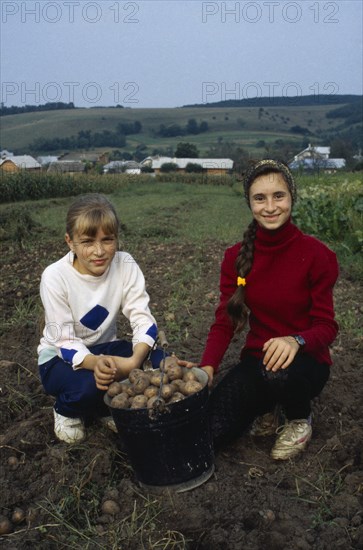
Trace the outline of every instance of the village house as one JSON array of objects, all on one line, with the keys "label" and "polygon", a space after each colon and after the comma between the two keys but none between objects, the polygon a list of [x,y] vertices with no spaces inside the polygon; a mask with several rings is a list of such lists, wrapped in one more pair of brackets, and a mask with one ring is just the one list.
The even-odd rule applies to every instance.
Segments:
[{"label": "village house", "polygon": [[203,158],[175,158],[160,156],[153,157],[148,157],[141,162],[141,166],[147,166],[153,169],[156,174],[160,173],[163,164],[170,164],[168,163],[176,164],[179,172],[185,172],[186,168],[188,164],[195,164],[201,166],[208,175],[224,175],[230,172],[233,168],[233,160],[226,158],[217,159]]},{"label": "village house", "polygon": [[48,155],[46,156],[38,156],[36,160],[40,163],[43,169],[49,166],[52,162],[56,162],[58,160],[58,156]]},{"label": "village house", "polygon": [[4,172],[13,173],[18,172],[23,170],[32,171],[41,171],[41,166],[34,158],[29,155],[23,155],[19,156],[13,155],[5,158],[1,158],[0,163],[0,170]]},{"label": "village house", "polygon": [[135,161],[111,161],[103,166],[103,173],[108,174],[126,173],[127,174],[135,174],[137,175],[141,173],[141,169],[140,164]]},{"label": "village house", "polygon": [[54,174],[65,174],[72,175],[82,173],[85,171],[86,166],[84,162],[80,161],[63,160],[59,160],[54,162],[51,162],[47,170],[47,173]]},{"label": "village house", "polygon": [[0,159],[4,159],[9,157],[13,157],[14,155],[14,153],[12,152],[10,152],[4,149],[0,151]]},{"label": "village house", "polygon": [[295,169],[312,170],[321,169],[327,172],[333,172],[339,169],[345,168],[346,160],[342,158],[330,158],[330,146],[312,146],[310,143],[307,148],[306,148],[295,156],[293,161],[289,163],[290,169]]},{"label": "village house", "polygon": [[102,164],[106,164],[109,160],[109,152],[98,153],[100,152],[86,152],[82,153],[78,152],[68,152],[70,153],[65,153],[59,157],[59,160],[76,161],[81,161],[87,163],[94,164],[98,163]]}]

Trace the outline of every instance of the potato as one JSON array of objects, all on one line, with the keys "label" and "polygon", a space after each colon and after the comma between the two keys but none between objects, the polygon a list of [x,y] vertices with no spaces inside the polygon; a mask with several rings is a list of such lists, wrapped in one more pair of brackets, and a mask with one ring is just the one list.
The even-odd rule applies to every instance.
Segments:
[{"label": "potato", "polygon": [[136,380],[138,378],[141,376],[145,375],[145,371],[141,370],[143,369],[138,369],[134,368],[129,374],[129,378],[128,376],[129,381],[133,384]]},{"label": "potato", "polygon": [[136,395],[134,390],[133,385],[124,385],[126,386],[126,390],[125,393],[130,397],[134,397]]},{"label": "potato", "polygon": [[198,381],[194,380],[190,380],[185,383],[183,393],[188,396],[198,392],[202,390],[203,388],[202,384]]},{"label": "potato", "polygon": [[114,381],[116,382],[111,383],[107,391],[107,395],[111,397],[111,398],[123,392],[122,384],[118,383],[120,382]]},{"label": "potato", "polygon": [[168,375],[164,373],[158,372],[151,374],[150,380],[151,384],[159,387],[161,385],[161,381],[164,383],[162,384],[167,384],[169,381]]},{"label": "potato", "polygon": [[12,524],[9,519],[5,516],[0,516],[0,535],[8,534],[12,532],[13,531],[13,527]]},{"label": "potato", "polygon": [[172,385],[179,391],[183,393],[183,391],[185,384],[184,380],[178,379],[176,379],[171,381],[171,385]]},{"label": "potato", "polygon": [[19,461],[17,457],[13,455],[10,455],[8,459],[8,464],[11,470],[15,470],[17,469],[19,465]]},{"label": "potato", "polygon": [[135,409],[146,408],[148,400],[148,399],[145,395],[141,394],[142,395],[137,395],[132,399],[131,404],[131,409]]},{"label": "potato", "polygon": [[175,388],[170,384],[164,384],[161,389],[161,397],[167,401],[171,398],[175,390]]},{"label": "potato", "polygon": [[125,408],[129,408],[130,404],[128,395],[126,393],[122,393],[117,395],[111,400],[110,406],[114,408],[120,408],[118,409]]},{"label": "potato", "polygon": [[22,509],[18,507],[16,508],[15,508],[12,514],[12,521],[13,523],[18,524],[25,520],[25,511]]},{"label": "potato", "polygon": [[171,366],[176,366],[177,364],[177,357],[173,355],[165,358],[165,363],[163,358],[163,361],[162,359],[159,365],[160,369],[164,369],[166,373]]},{"label": "potato", "polygon": [[168,402],[168,404],[172,404],[173,403],[178,402],[184,399],[185,396],[180,392],[176,391],[172,396]]},{"label": "potato", "polygon": [[148,376],[144,374],[142,375],[137,377],[134,382],[133,381],[132,388],[133,390],[136,395],[141,394],[143,394],[145,390],[150,384],[150,380]]},{"label": "potato", "polygon": [[186,382],[191,381],[198,381],[198,377],[197,376],[194,372],[190,370],[186,370],[186,371],[183,376],[183,380]]},{"label": "potato", "polygon": [[183,378],[183,369],[181,366],[177,365],[170,365],[166,370],[168,376],[170,381]]},{"label": "potato", "polygon": [[117,502],[114,501],[110,499],[107,500],[106,499],[102,505],[102,512],[105,514],[111,515],[115,515],[119,513],[120,512],[120,508]]},{"label": "potato", "polygon": [[144,394],[148,399],[152,397],[157,395],[158,393],[158,389],[156,386],[150,385],[145,389]]}]

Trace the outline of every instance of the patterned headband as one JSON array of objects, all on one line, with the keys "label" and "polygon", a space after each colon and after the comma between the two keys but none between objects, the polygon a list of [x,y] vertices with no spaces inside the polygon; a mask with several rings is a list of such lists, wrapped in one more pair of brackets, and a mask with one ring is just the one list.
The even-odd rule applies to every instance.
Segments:
[{"label": "patterned headband", "polygon": [[265,160],[258,161],[249,167],[244,177],[244,193],[248,206],[250,206],[249,195],[249,189],[255,179],[260,175],[268,173],[269,171],[279,173],[281,173],[284,177],[288,186],[292,199],[292,203],[294,204],[297,195],[296,184],[292,175],[288,167],[284,163],[270,159],[263,159]]}]

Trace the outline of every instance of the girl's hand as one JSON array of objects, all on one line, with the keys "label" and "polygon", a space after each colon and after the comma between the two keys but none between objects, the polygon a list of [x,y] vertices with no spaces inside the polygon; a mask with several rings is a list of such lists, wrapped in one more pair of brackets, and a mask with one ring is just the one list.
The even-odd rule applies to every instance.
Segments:
[{"label": "girl's hand", "polygon": [[117,368],[115,360],[116,358],[112,356],[106,356],[102,355],[97,357],[96,363],[94,367],[94,374],[96,383],[96,387],[101,390],[107,390],[109,386],[116,378],[117,372]]},{"label": "girl's hand", "polygon": [[177,361],[178,365],[182,366],[183,367],[189,368],[198,367],[198,364],[190,361],[184,360],[180,360],[178,359]]},{"label": "girl's hand", "polygon": [[[214,368],[211,366],[200,367],[203,370],[207,373],[208,377],[208,386],[211,387],[213,380],[214,372]],[[199,367],[199,364],[188,361],[182,360],[178,360],[178,364],[183,367],[190,368],[195,367]]]},{"label": "girl's hand", "polygon": [[264,343],[262,350],[265,354],[263,358],[263,363],[267,371],[275,372],[280,369],[286,369],[292,362],[299,350],[299,345],[292,336],[281,337],[273,338]]},{"label": "girl's hand", "polygon": [[142,363],[133,356],[128,358],[116,356],[114,358],[117,368],[117,372],[115,376],[115,380],[119,380],[126,379],[132,370],[136,368],[141,368]]}]

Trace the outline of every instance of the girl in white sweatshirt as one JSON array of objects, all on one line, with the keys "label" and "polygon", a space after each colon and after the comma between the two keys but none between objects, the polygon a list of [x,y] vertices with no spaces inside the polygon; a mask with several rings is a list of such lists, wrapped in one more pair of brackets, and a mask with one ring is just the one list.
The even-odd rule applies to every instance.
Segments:
[{"label": "girl in white sweatshirt", "polygon": [[[68,443],[81,442],[85,436],[85,420],[94,417],[100,417],[110,426],[109,412],[103,401],[104,394],[111,382],[127,377],[132,369],[141,367],[157,338],[156,322],[149,309],[149,297],[146,291],[143,274],[133,258],[126,252],[118,251],[119,220],[114,208],[107,198],[98,194],[89,194],[76,199],[68,210],[65,239],[70,249],[67,255],[45,269],[41,277],[40,293],[45,312],[45,325],[38,349],[38,361],[41,379],[46,392],[55,397],[54,413],[56,437]],[[133,335],[132,342],[117,339],[116,328],[117,317],[120,309],[130,323]],[[151,361],[157,368],[162,353],[156,350],[151,353]]]}]

